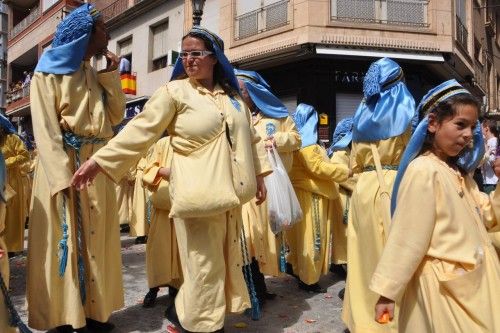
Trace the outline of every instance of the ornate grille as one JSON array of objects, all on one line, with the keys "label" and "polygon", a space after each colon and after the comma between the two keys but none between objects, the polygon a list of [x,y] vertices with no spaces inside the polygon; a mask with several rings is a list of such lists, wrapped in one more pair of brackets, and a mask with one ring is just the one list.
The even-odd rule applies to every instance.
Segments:
[{"label": "ornate grille", "polygon": [[289,24],[288,15],[289,0],[283,0],[241,15],[235,18],[235,38],[236,40],[248,37],[270,30]]},{"label": "ornate grille", "polygon": [[332,0],[332,19],[337,20],[386,24],[416,26],[428,26],[427,19],[427,12],[428,0]]},{"label": "ornate grille", "polygon": [[458,16],[456,16],[456,38],[458,43],[466,50],[467,50],[468,32],[464,24],[463,24]]}]

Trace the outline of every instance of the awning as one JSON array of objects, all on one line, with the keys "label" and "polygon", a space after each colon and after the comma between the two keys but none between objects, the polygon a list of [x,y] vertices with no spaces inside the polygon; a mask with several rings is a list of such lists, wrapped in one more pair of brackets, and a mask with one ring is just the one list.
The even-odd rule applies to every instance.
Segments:
[{"label": "awning", "polygon": [[379,58],[388,57],[394,59],[401,59],[422,61],[437,62],[445,62],[444,56],[440,53],[430,53],[404,52],[390,51],[368,50],[358,49],[338,48],[334,48],[322,46],[316,46],[316,54],[345,56],[362,57]]}]

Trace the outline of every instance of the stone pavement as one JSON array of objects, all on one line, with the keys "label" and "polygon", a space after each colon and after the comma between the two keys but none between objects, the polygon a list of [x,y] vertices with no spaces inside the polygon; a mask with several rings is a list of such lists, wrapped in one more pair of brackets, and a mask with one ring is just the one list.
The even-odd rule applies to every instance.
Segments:
[{"label": "stone pavement", "polygon": [[[263,317],[258,321],[252,321],[247,315],[228,315],[226,319],[225,332],[233,333],[342,333],[345,329],[340,317],[342,303],[337,294],[344,286],[344,282],[331,273],[321,279],[320,284],[328,289],[328,294],[309,294],[298,289],[296,280],[289,276],[277,278],[270,278],[266,280],[269,291],[279,295],[275,300],[267,302],[263,310]],[[122,235],[121,239],[122,243],[123,275],[125,294],[125,308],[114,313],[110,319],[116,326],[115,333],[148,332],[167,332],[166,328],[169,322],[162,316],[169,300],[166,288],[161,288],[155,308],[146,309],[142,307],[142,300],[148,289],[146,280],[145,261],[145,245],[134,245],[134,238]],[[11,290],[14,302],[23,320],[27,320],[25,293],[25,275],[26,258],[24,254],[11,259]]]}]

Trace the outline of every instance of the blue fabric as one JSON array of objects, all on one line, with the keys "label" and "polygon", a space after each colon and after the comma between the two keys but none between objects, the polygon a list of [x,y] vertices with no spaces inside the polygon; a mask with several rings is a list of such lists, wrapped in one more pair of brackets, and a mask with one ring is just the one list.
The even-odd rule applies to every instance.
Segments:
[{"label": "blue fabric", "polygon": [[[237,79],[234,73],[234,69],[227,58],[224,53],[224,44],[221,38],[207,29],[199,26],[194,26],[188,33],[201,35],[211,41],[214,52],[219,64],[221,65],[225,78],[227,79],[230,86],[237,92],[239,92],[239,87]],[[185,74],[185,70],[182,61],[181,57],[178,57],[174,66],[173,72],[170,80],[173,80],[179,77],[180,75]]]},{"label": "blue fabric", "polygon": [[34,72],[39,72],[53,74],[71,74],[78,70],[84,58],[92,31],[93,25],[100,16],[99,12],[90,4],[84,4],[71,12],[57,27],[51,49],[46,50],[42,55]]},{"label": "blue fabric", "polygon": [[[467,90],[462,87],[455,79],[449,80],[430,90],[423,98],[418,107],[419,112],[426,115],[416,128],[403,154],[393,188],[391,203],[391,213],[393,214],[396,208],[397,198],[399,187],[407,168],[411,161],[417,157],[421,151],[426,138],[428,134],[428,114],[435,111],[438,104],[457,94],[471,94]],[[466,172],[469,173],[475,170],[479,165],[485,152],[485,146],[480,124],[478,120],[473,135],[473,144],[472,148],[467,147],[459,154],[456,165]]]},{"label": "blue fabric", "polygon": [[13,134],[18,135],[18,134],[14,126],[9,120],[8,118],[1,114],[0,115],[0,125],[4,130],[6,134]]},{"label": "blue fabric", "polygon": [[317,128],[318,122],[318,114],[314,107],[303,103],[302,103],[297,106],[295,113],[292,116],[294,120],[301,137],[302,144],[301,148],[307,147],[311,145],[317,144],[318,138]]},{"label": "blue fabric", "polygon": [[340,121],[337,125],[333,134],[331,146],[328,148],[327,152],[330,157],[336,151],[344,149],[351,143],[352,139],[353,121],[353,117],[349,117]]},{"label": "blue fabric", "polygon": [[290,115],[285,105],[271,92],[271,88],[269,85],[259,73],[252,71],[248,71],[236,69],[234,71],[237,78],[243,81],[250,97],[258,109],[267,117],[276,119],[281,118],[285,118]]},{"label": "blue fabric", "polygon": [[407,88],[403,81],[404,77],[401,67],[395,62],[388,58],[382,58],[371,65],[365,77],[363,86],[364,98],[357,110],[354,117],[353,140],[359,142],[372,142],[386,139],[400,135],[407,129],[415,115],[415,102],[413,97]]}]

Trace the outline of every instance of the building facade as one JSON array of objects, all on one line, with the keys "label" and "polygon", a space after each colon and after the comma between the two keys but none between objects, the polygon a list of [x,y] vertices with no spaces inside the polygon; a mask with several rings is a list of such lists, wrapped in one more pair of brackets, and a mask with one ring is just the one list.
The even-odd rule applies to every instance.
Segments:
[{"label": "building facade", "polygon": [[7,85],[7,49],[8,27],[8,8],[4,2],[0,2],[0,112],[5,115]]},{"label": "building facade", "polygon": [[[217,26],[208,27],[218,32],[225,41],[227,54],[234,65],[244,69],[258,70],[270,84],[292,112],[301,101],[313,105],[323,116],[323,125],[320,131],[322,140],[327,141],[337,122],[354,113],[362,97],[362,81],[369,64],[380,57],[391,57],[402,66],[408,87],[418,101],[429,88],[447,79],[454,78],[464,85],[483,102],[484,112],[497,114],[499,110],[500,63],[499,14],[498,1],[491,0],[242,0],[207,0],[202,23],[209,22],[213,6],[218,8]],[[186,16],[185,28],[190,26],[190,17]],[[191,7],[186,3],[186,12]]]}]

